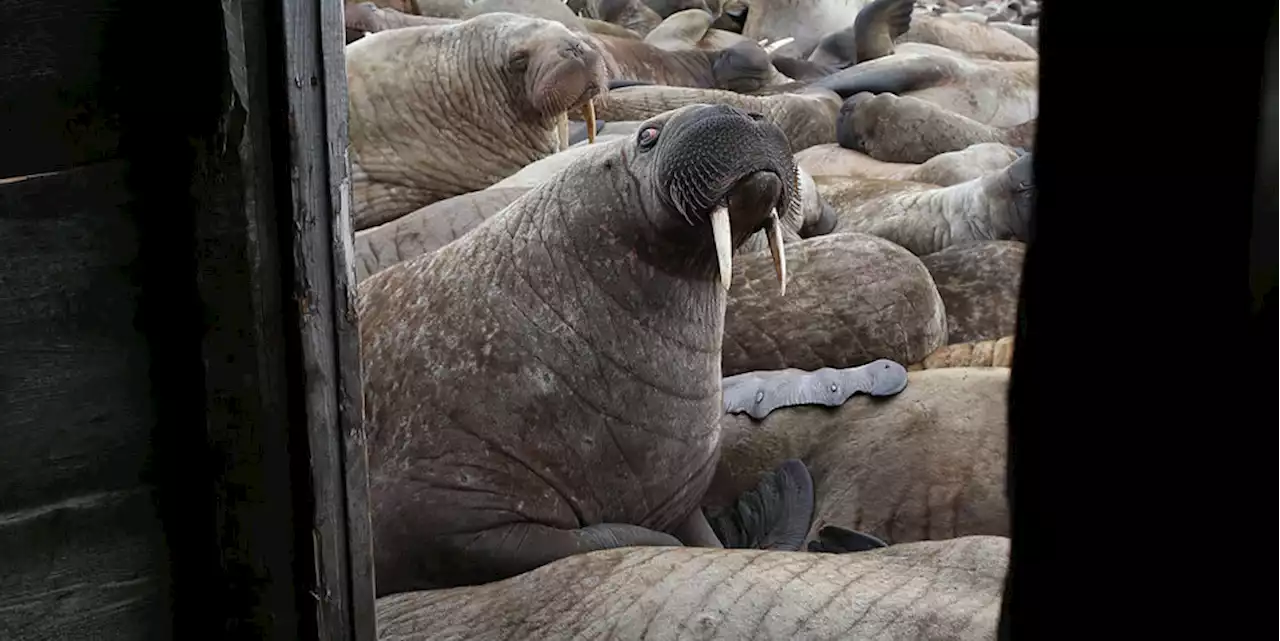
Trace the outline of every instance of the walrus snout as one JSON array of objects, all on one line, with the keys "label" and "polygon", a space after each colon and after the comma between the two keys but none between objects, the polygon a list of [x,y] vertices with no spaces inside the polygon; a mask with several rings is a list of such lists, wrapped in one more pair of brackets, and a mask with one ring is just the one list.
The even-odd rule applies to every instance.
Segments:
[{"label": "walrus snout", "polygon": [[837,119],[836,128],[837,142],[841,147],[863,153],[868,153],[862,137],[858,132],[857,122],[858,110],[876,96],[869,92],[861,92],[846,99],[840,109]]},{"label": "walrus snout", "polygon": [[545,115],[558,115],[577,107],[584,107],[594,98],[607,90],[608,80],[602,55],[587,42],[572,34],[566,34],[533,53],[535,61],[529,79],[529,96],[536,109]]}]

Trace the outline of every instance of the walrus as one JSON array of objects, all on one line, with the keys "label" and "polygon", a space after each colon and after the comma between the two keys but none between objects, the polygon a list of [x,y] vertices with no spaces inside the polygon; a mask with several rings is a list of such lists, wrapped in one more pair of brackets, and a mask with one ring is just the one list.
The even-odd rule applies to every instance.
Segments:
[{"label": "walrus", "polygon": [[664,20],[661,16],[641,0],[586,0],[583,4],[582,15],[607,23],[615,24],[636,34],[642,38],[659,25]]},{"label": "walrus", "polygon": [[921,256],[921,260],[929,271],[942,298],[947,318],[948,340],[952,344],[996,339],[1014,334],[1016,329],[1017,309],[1026,245],[1020,241],[997,241],[962,242],[931,254]]},{"label": "walrus", "polygon": [[[392,265],[422,254],[429,254],[455,240],[499,212],[526,192],[549,179],[581,155],[574,151],[591,151],[598,147],[571,147],[571,148],[538,161],[491,187],[439,201],[389,222],[355,232],[354,252],[357,282]],[[799,179],[800,207],[779,214],[783,243],[789,243],[829,233],[836,226],[837,214],[819,194],[811,177],[801,170]],[[759,231],[735,250],[735,255],[766,250],[768,242],[767,234]],[[620,135],[598,137],[598,142],[603,143]]]},{"label": "walrus", "polygon": [[998,367],[1011,368],[1014,345],[1014,339],[1012,335],[993,340],[985,340],[950,344],[942,347],[927,356],[920,362],[906,366],[908,371],[931,369],[969,367]]},{"label": "walrus", "polygon": [[445,18],[428,17],[405,13],[390,7],[380,7],[373,2],[344,3],[344,15],[346,38],[346,43],[349,44],[371,33],[414,26],[429,26],[455,23],[457,20]]},{"label": "walrus", "polygon": [[901,363],[915,363],[947,342],[945,307],[931,276],[918,258],[890,241],[864,234],[838,232],[787,245],[789,291],[782,297],[769,282],[772,268],[767,254],[757,253],[735,259],[733,282],[725,318],[722,372],[726,376],[762,370],[838,368],[855,367],[881,358]]},{"label": "walrus", "polygon": [[1003,31],[1012,35],[1038,51],[1038,40],[1039,30],[1038,26],[1032,26],[1008,22],[989,22],[989,27]]},{"label": "walrus", "polygon": [[597,118],[613,121],[641,120],[685,105],[706,103],[730,105],[763,114],[786,133],[794,151],[798,151],[814,145],[836,142],[836,120],[843,103],[839,97],[831,91],[818,89],[767,96],[746,95],[734,92],[683,87],[644,85],[611,89],[607,98],[600,100],[596,106]]},{"label": "walrus", "polygon": [[680,50],[662,49],[644,41],[598,34],[593,34],[592,38],[597,50],[603,54],[608,76],[611,81],[638,81],[668,86],[720,89],[741,93],[751,93],[773,83],[776,72],[766,52],[756,42],[742,41],[725,49],[713,50],[694,49]]},{"label": "walrus", "polygon": [[432,253],[478,226],[526,193],[528,188],[490,188],[463,194],[439,201],[381,225],[356,231],[354,239],[353,256],[357,283],[386,268],[414,257]]},{"label": "walrus", "polygon": [[802,460],[809,469],[815,489],[815,512],[808,539],[813,540],[824,526],[833,525],[864,532],[891,544],[974,535],[1009,535],[1008,505],[1005,496],[1008,368],[957,368],[909,371],[907,384],[899,394],[885,398],[856,394],[838,407],[799,406],[776,409],[761,421],[746,414],[725,414],[722,418],[722,455],[705,502],[711,506],[726,504],[783,460]]},{"label": "walrus", "polygon": [[900,163],[879,161],[866,154],[833,144],[819,145],[798,152],[795,156],[796,164],[811,176],[857,177],[916,182],[944,186],[954,185],[1002,170],[1024,153],[1001,143],[978,143],[961,150],[939,154],[922,163]]},{"label": "walrus", "polygon": [[1004,240],[1027,241],[1034,189],[1032,154],[1026,154],[1000,172],[948,187],[878,179],[825,177],[815,178],[818,191],[838,213],[836,232],[861,232],[887,239],[921,257],[967,241]]},{"label": "walrus", "polygon": [[846,99],[862,92],[892,94],[915,97],[938,105],[949,111],[993,127],[1014,127],[1035,119],[1038,112],[1038,60],[1007,62],[970,59],[940,47],[916,43],[909,49],[899,44],[894,54],[858,64],[811,83],[811,86],[829,89]]},{"label": "walrus", "polygon": [[913,18],[911,11],[913,4],[910,0],[874,0],[861,9],[850,26],[824,35],[806,61],[832,69],[840,69],[890,55],[894,52],[894,41],[909,31]]},{"label": "walrus", "polygon": [[844,102],[837,117],[836,142],[842,147],[863,153],[879,161],[906,163],[924,163],[941,154],[965,149],[979,143],[999,143],[1028,150],[1033,149],[1037,121],[1033,120],[1007,129],[992,127],[951,112],[933,103],[912,97],[901,97],[890,94],[873,95],[865,92],[851,97]]},{"label": "walrus", "polygon": [[957,641],[988,641],[995,638],[1009,556],[1009,540],[1003,536],[972,536],[948,540],[909,543],[856,554],[826,554],[683,548],[633,548],[598,551],[563,559],[523,575],[489,585],[407,593],[377,600],[378,637],[386,641],[487,641],[498,638],[537,641],[628,639],[698,639],[706,641],[737,641],[745,639],[947,639]]},{"label": "walrus", "polygon": [[798,0],[752,0],[742,31],[744,36],[756,41],[763,39],[778,41],[789,37],[795,40],[777,49],[775,53],[781,56],[802,59],[808,58],[824,35],[841,30],[854,23],[859,12],[869,4],[869,0],[821,0],[817,2]]},{"label": "walrus", "polygon": [[578,32],[588,32],[586,28],[577,15],[560,0],[477,0],[468,6],[462,17],[466,19],[490,13],[506,13],[517,14],[546,19],[561,23],[571,30]]},{"label": "walrus", "polygon": [[494,12],[450,25],[412,27],[379,32],[358,40],[345,48],[348,83],[353,226],[357,230],[380,224],[445,198],[486,187],[567,144],[567,111],[585,107],[607,87],[603,60],[583,36],[554,21]]},{"label": "walrus", "polygon": [[[694,105],[650,119],[634,138],[602,144],[611,153],[589,154],[438,252],[399,263],[359,283],[357,296],[363,364],[375,568],[378,594],[499,581],[571,555],[602,549],[640,545],[720,546],[699,506],[718,459],[722,342],[726,291],[731,286],[732,250],[761,228],[774,234],[771,251],[779,289],[785,289],[787,271],[777,212],[797,205],[796,171],[784,133],[761,115],[722,105]],[[479,387],[503,391],[478,404],[472,392]]]},{"label": "walrus", "polygon": [[990,24],[928,16],[917,16],[912,19],[910,27],[896,41],[900,43],[919,43],[936,45],[960,52],[974,58],[1003,61],[1036,61],[1039,57],[1037,49],[1016,36]]}]

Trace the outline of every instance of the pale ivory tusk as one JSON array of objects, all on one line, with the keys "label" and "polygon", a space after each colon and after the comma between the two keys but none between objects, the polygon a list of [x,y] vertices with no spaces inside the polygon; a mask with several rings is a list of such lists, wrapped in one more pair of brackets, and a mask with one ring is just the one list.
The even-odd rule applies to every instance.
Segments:
[{"label": "pale ivory tusk", "polygon": [[780,48],[794,41],[795,37],[787,37],[763,47],[766,53],[771,54]]},{"label": "pale ivory tusk", "polygon": [[722,286],[727,292],[731,286],[732,270],[732,246],[729,215],[727,207],[721,206],[715,209],[711,216],[711,220],[714,242],[718,260]]},{"label": "pale ivory tusk", "polygon": [[564,112],[557,118],[557,134],[559,147],[556,151],[562,151],[568,148],[569,144],[569,132],[568,113]]},{"label": "pale ivory tusk", "polygon": [[768,243],[779,284],[779,295],[785,297],[787,281],[787,271],[785,251],[783,242],[780,222],[775,208],[771,213],[767,231]]},{"label": "pale ivory tusk", "polygon": [[593,100],[589,99],[582,109],[582,113],[586,122],[588,140],[589,144],[594,144],[596,139],[596,115]]}]

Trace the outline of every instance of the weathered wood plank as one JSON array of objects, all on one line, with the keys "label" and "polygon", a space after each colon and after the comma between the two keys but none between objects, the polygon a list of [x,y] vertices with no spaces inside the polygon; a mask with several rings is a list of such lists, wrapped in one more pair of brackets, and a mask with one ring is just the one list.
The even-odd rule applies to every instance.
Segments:
[{"label": "weathered wood plank", "polygon": [[140,483],[148,454],[152,415],[147,339],[134,326],[140,291],[133,268],[138,254],[138,229],[128,209],[131,199],[124,185],[125,163],[114,161],[0,185],[0,427],[0,513],[64,500],[86,492],[132,488]]},{"label": "weathered wood plank", "polygon": [[371,641],[375,634],[373,584],[358,338],[354,300],[353,238],[349,209],[347,109],[342,6],[337,3],[317,3],[306,0],[284,0],[285,77],[288,97],[287,119],[293,212],[293,293],[297,306],[306,394],[305,412],[311,455],[311,480],[315,501],[314,518],[318,639]]},{"label": "weathered wood plank", "polygon": [[119,139],[118,118],[110,106],[117,103],[105,98],[113,89],[102,76],[103,65],[111,62],[104,35],[120,10],[120,0],[0,0],[0,114],[5,114],[5,126],[0,128],[0,168],[0,178],[61,169],[115,157]]},{"label": "weathered wood plank", "polygon": [[164,541],[153,509],[150,489],[136,489],[89,494],[29,510],[0,514],[0,638],[10,641],[71,641],[109,639],[169,639],[167,576]]}]

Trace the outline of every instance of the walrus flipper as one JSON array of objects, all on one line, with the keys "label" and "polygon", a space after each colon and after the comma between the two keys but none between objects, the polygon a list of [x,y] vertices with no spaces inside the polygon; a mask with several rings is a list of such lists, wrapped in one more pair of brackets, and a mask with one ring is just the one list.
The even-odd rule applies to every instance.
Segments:
[{"label": "walrus flipper", "polygon": [[811,371],[790,369],[762,372],[749,372],[724,378],[722,382],[722,398],[726,413],[745,413],[760,421],[775,409],[800,405],[823,405],[837,408],[858,392],[876,396],[887,396],[899,393],[907,384],[907,369],[892,360],[880,359],[861,366],[841,369],[827,368]]},{"label": "walrus flipper", "polygon": [[894,51],[894,40],[909,30],[914,4],[913,0],[876,0],[859,10],[852,26],[825,36],[810,55],[808,61],[842,69],[857,64],[891,55]]},{"label": "walrus flipper", "polygon": [[814,82],[810,86],[828,89],[846,99],[861,92],[901,94],[935,85],[947,77],[949,73],[948,61],[936,56],[893,56],[859,64]]},{"label": "walrus flipper", "polygon": [[707,511],[707,519],[716,535],[726,548],[736,548],[796,551],[801,550],[813,517],[815,502],[813,483],[809,472],[803,461],[793,459],[785,461],[775,472],[763,476],[755,488],[744,493],[729,508]]},{"label": "walrus flipper", "polygon": [[807,550],[813,553],[828,553],[837,554],[861,552],[889,546],[886,542],[872,535],[837,526],[827,525],[821,528],[818,534],[818,538],[808,543]]}]

